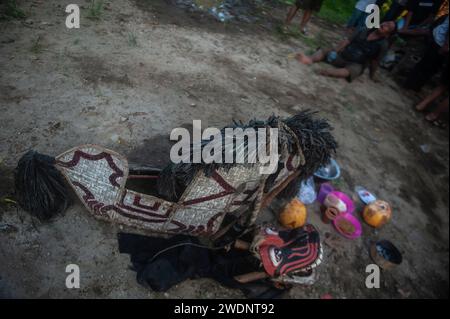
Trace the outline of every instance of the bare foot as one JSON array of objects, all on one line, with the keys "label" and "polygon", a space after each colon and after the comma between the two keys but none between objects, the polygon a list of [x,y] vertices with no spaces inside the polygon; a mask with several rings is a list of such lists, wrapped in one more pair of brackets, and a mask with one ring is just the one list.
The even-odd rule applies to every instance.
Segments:
[{"label": "bare foot", "polygon": [[416,105],[415,108],[416,110],[420,112],[425,110],[427,108],[428,104],[426,103],[420,103]]},{"label": "bare foot", "polygon": [[298,53],[296,56],[296,59],[301,63],[306,65],[310,65],[314,63],[313,62],[311,58],[302,53]]}]

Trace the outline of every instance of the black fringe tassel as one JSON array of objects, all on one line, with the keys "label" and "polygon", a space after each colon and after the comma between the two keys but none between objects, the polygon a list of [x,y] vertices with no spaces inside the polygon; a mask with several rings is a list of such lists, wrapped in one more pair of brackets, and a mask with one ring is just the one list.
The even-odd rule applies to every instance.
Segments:
[{"label": "black fringe tassel", "polygon": [[40,154],[34,151],[28,151],[19,161],[15,173],[15,185],[16,197],[21,207],[32,215],[43,221],[47,221],[57,214],[65,211],[69,205],[70,199],[62,174],[54,167],[55,162],[54,158],[46,155]]},{"label": "black fringe tassel", "polygon": [[[331,158],[335,153],[338,146],[336,141],[331,133],[333,129],[326,119],[315,118],[316,112],[306,110],[286,119],[281,119],[280,117],[272,116],[266,121],[251,120],[248,124],[236,122],[227,127],[235,128],[239,127],[244,129],[251,127],[255,129],[269,127],[277,128],[280,120],[291,129],[294,133],[299,142],[305,157],[305,165],[300,168],[300,176],[289,184],[279,196],[281,198],[290,198],[294,197],[298,190],[301,182],[309,178],[321,167],[328,164]],[[169,164],[161,173],[158,182],[159,195],[164,198],[170,201],[177,201],[183,192],[192,180],[196,173],[201,170],[208,176],[214,170],[220,168],[228,169],[237,164]],[[288,147],[290,153],[296,153],[294,136],[287,136],[281,143]],[[278,172],[269,178],[266,187],[270,188]],[[205,144],[209,141],[202,141]]]}]

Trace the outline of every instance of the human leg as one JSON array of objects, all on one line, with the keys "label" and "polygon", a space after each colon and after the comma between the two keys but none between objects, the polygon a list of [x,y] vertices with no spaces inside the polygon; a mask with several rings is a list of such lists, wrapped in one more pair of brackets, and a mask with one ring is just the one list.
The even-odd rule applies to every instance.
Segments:
[{"label": "human leg", "polygon": [[440,119],[442,113],[447,112],[448,112],[449,108],[449,100],[450,99],[446,98],[440,102],[435,110],[427,115],[426,118],[427,121],[433,122],[439,119]]},{"label": "human leg", "polygon": [[319,71],[319,74],[324,76],[336,78],[343,78],[347,79],[349,78],[351,74],[349,70],[346,68],[328,68]]},{"label": "human leg", "polygon": [[313,55],[309,56],[308,56],[303,53],[298,53],[296,57],[297,60],[302,63],[308,65],[319,62],[323,61],[326,57],[330,50],[325,50],[319,49]]},{"label": "human leg", "polygon": [[419,103],[416,106],[416,110],[419,111],[423,111],[434,101],[438,98],[445,92],[446,88],[446,86],[444,85],[440,85],[435,89]]},{"label": "human leg", "polygon": [[286,18],[285,25],[289,25],[292,21],[299,9],[300,8],[296,5],[292,5],[289,10]]},{"label": "human leg", "polygon": [[310,20],[312,15],[312,10],[305,10],[303,13],[302,19],[300,25],[300,30],[305,33],[305,30],[306,26]]},{"label": "human leg", "polygon": [[440,67],[443,63],[445,58],[439,52],[440,47],[434,42],[430,44],[423,57],[414,67],[405,84],[406,88],[414,90],[419,91],[432,76],[438,71]]}]

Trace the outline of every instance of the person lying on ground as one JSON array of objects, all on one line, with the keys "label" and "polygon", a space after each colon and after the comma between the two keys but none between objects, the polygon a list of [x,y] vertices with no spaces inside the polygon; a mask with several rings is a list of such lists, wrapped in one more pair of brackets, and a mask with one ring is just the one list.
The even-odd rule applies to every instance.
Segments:
[{"label": "person lying on ground", "polygon": [[[441,97],[448,93],[449,89],[448,61],[443,68],[440,83],[441,84],[437,87],[427,96],[419,103],[415,107],[417,111],[425,111],[432,106],[433,102],[437,101]],[[449,111],[449,100],[447,96],[441,102],[437,104],[435,110],[429,113],[425,117],[425,119],[430,122],[437,126],[441,127],[445,127],[444,123],[441,119],[442,114]]]},{"label": "person lying on ground", "polygon": [[322,6],[323,0],[297,0],[294,5],[290,8],[286,18],[285,27],[289,26],[295,16],[300,8],[304,11],[302,19],[300,25],[300,30],[303,34],[307,33],[306,27],[312,16],[312,12],[319,12]]},{"label": "person lying on ground", "polygon": [[376,81],[375,76],[379,61],[386,53],[388,46],[388,38],[396,32],[396,24],[392,21],[381,23],[380,29],[362,30],[357,31],[350,39],[346,39],[339,44],[335,49],[320,49],[311,56],[300,53],[297,56],[297,60],[302,63],[308,65],[319,62],[325,61],[336,68],[326,69],[320,72],[321,75],[339,78],[345,78],[350,82],[359,76],[364,72],[365,68],[369,66],[370,70],[370,76],[372,80]]},{"label": "person lying on ground", "polygon": [[371,5],[376,3],[376,0],[359,0],[356,4],[352,14],[348,22],[347,23],[346,27],[353,30],[356,29],[361,30],[365,28],[366,28],[366,20],[369,14],[366,11],[367,6]]},{"label": "person lying on ground", "polygon": [[416,91],[420,91],[423,86],[432,78],[432,76],[438,72],[448,56],[449,48],[449,17],[447,16],[444,21],[433,29],[430,39],[423,57],[414,67],[408,77],[405,83],[405,88]]}]

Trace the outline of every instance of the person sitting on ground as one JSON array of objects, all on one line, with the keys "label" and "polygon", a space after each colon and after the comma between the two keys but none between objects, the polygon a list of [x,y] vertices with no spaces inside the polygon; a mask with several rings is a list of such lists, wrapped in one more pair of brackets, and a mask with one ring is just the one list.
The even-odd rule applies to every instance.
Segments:
[{"label": "person sitting on ground", "polygon": [[297,13],[301,8],[304,12],[300,25],[300,30],[303,34],[307,33],[306,27],[312,16],[313,11],[315,12],[319,12],[322,6],[323,0],[296,0],[295,4],[290,8],[285,22],[286,27],[290,24]]},{"label": "person sitting on ground", "polygon": [[326,76],[338,78],[345,78],[350,82],[362,74],[368,65],[370,68],[370,78],[375,81],[375,74],[379,61],[385,54],[388,47],[388,43],[387,39],[396,32],[396,24],[392,21],[381,23],[380,29],[362,30],[358,31],[349,39],[343,41],[334,49],[324,50],[320,49],[311,56],[307,56],[301,52],[297,56],[298,61],[304,64],[309,65],[319,62],[325,61],[334,66],[336,68],[323,70],[319,73]]},{"label": "person sitting on ground", "polygon": [[[443,68],[440,83],[438,87],[437,87],[427,96],[419,103],[415,106],[416,110],[420,112],[425,111],[432,106],[433,102],[437,101],[441,97],[446,93],[448,93],[449,87],[448,61]],[[440,103],[438,103],[436,108],[425,116],[425,119],[430,122],[439,127],[444,128],[447,126],[441,119],[442,114],[449,111],[449,98],[445,97]]]},{"label": "person sitting on ground", "polygon": [[376,0],[359,0],[356,4],[353,12],[346,26],[349,29],[356,29],[361,30],[365,28],[366,28],[366,20],[369,14],[366,11],[367,6],[371,5],[376,3]]}]

